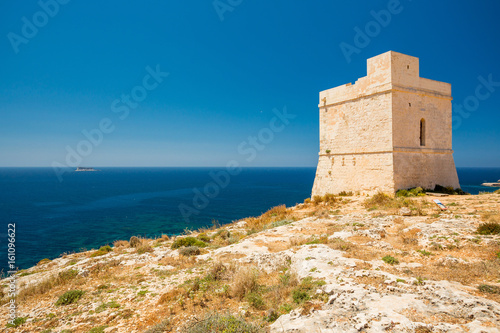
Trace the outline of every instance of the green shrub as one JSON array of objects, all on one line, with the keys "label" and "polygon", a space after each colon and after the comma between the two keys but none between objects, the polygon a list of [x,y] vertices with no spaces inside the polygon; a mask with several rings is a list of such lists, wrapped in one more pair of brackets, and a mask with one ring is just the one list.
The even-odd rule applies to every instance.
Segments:
[{"label": "green shrub", "polygon": [[340,191],[342,192],[338,193],[338,196],[352,196],[355,194],[351,191],[347,191],[349,192],[344,191]]},{"label": "green shrub", "polygon": [[406,189],[402,189],[397,191],[396,194],[397,197],[410,197],[425,196],[425,191],[420,187],[415,187],[417,188]]},{"label": "green shrub", "polygon": [[96,251],[90,256],[93,257],[101,256],[113,251],[113,249],[108,245],[98,248],[100,249]]},{"label": "green shrub", "polygon": [[171,246],[172,249],[177,249],[184,246],[184,247],[195,246],[196,246],[200,248],[206,247],[207,245],[206,243],[200,240],[190,236],[186,237],[180,238],[178,238],[175,240]]},{"label": "green shrub", "polygon": [[18,317],[13,320],[13,323],[7,323],[6,327],[11,328],[13,328],[18,327],[22,325],[26,322],[27,318],[25,317]]},{"label": "green shrub", "polygon": [[206,243],[209,243],[210,241],[210,237],[205,233],[201,233],[196,237],[200,240]]},{"label": "green shrub", "polygon": [[58,276],[60,280],[64,281],[68,281],[74,279],[78,274],[78,270],[74,269],[71,269],[60,272],[59,272]]},{"label": "green shrub", "polygon": [[483,235],[489,235],[496,234],[500,234],[500,224],[495,222],[488,222],[480,225],[477,229],[477,233]]},{"label": "green shrub", "polygon": [[109,326],[103,326],[105,325],[101,326],[95,327],[88,331],[88,333],[104,333],[104,330]]},{"label": "green shrub", "polygon": [[389,255],[387,255],[382,258],[383,261],[391,265],[398,264],[399,264],[399,263],[398,259],[395,258]]},{"label": "green shrub", "polygon": [[195,246],[188,246],[190,247],[185,247],[180,249],[179,252],[180,255],[186,256],[186,257],[199,255],[201,252],[199,247]]},{"label": "green shrub", "polygon": [[289,304],[285,303],[280,306],[279,311],[283,314],[287,314],[294,308]]},{"label": "green shrub", "polygon": [[492,193],[499,194],[500,194],[500,189],[497,190]]},{"label": "green shrub", "polygon": [[239,318],[229,314],[225,315],[216,314],[212,314],[207,316],[193,325],[184,330],[185,333],[253,333],[263,333],[264,331],[258,327],[246,322],[245,322],[243,318]]},{"label": "green shrub", "polygon": [[446,187],[439,185],[435,185],[435,186],[434,190],[427,190],[431,192],[450,194],[448,195],[466,195],[470,193],[468,193],[463,191],[462,189],[458,188],[454,189],[453,187]]},{"label": "green shrub", "polygon": [[292,297],[294,302],[298,304],[301,304],[311,299],[309,295],[306,291],[299,289],[294,289],[292,292]]},{"label": "green shrub", "polygon": [[250,292],[245,297],[249,304],[256,309],[258,309],[260,310],[265,308],[265,304],[264,301],[259,293],[255,292]]},{"label": "green shrub", "polygon": [[496,253],[497,258],[500,259],[500,251]]},{"label": "green shrub", "polygon": [[85,291],[77,290],[66,291],[63,295],[61,295],[55,304],[56,305],[66,305],[71,304],[76,302],[83,296],[84,292]]},{"label": "green shrub", "polygon": [[482,284],[478,286],[478,290],[482,292],[494,294],[500,294],[500,287],[491,285]]},{"label": "green shrub", "polygon": [[304,204],[310,204],[312,202],[311,199],[312,198],[307,198],[304,200]]},{"label": "green shrub", "polygon": [[432,252],[427,251],[423,249],[421,250],[416,251],[418,252],[424,256],[428,256],[432,255]]}]

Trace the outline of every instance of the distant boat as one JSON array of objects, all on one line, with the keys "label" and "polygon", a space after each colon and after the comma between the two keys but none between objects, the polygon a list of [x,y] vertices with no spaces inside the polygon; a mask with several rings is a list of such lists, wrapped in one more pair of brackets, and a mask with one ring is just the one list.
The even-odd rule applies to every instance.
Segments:
[{"label": "distant boat", "polygon": [[499,180],[495,183],[496,182],[490,183],[483,183],[480,185],[484,186],[495,187],[500,187],[500,180]]},{"label": "distant boat", "polygon": [[95,168],[83,167],[77,167],[76,172],[88,172],[99,171],[101,170],[93,169]]}]

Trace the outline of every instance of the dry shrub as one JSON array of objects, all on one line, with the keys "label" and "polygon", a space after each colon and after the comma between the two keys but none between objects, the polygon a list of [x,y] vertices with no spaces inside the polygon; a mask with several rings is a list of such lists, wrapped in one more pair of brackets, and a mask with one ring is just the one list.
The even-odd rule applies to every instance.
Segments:
[{"label": "dry shrub", "polygon": [[161,295],[159,299],[157,304],[159,305],[162,304],[170,303],[170,302],[179,300],[180,297],[184,297],[184,295],[180,288],[176,288],[166,293]]},{"label": "dry shrub", "polygon": [[379,192],[370,198],[364,201],[363,205],[368,209],[379,209],[386,210],[394,212],[398,209],[405,207],[412,209],[412,215],[426,215],[424,208],[428,206],[427,202],[422,202],[418,200],[409,199],[404,197],[394,197],[384,193]]},{"label": "dry shrub", "polygon": [[212,264],[207,274],[212,280],[217,281],[224,280],[222,279],[227,278],[228,274],[230,274],[230,269],[227,268],[222,262],[218,261],[217,261]]},{"label": "dry shrub", "polygon": [[417,245],[418,243],[418,233],[421,232],[421,229],[416,228],[412,228],[412,229],[406,231],[402,231],[400,234],[401,241],[405,244]]},{"label": "dry shrub", "polygon": [[152,247],[148,244],[144,244],[137,247],[136,253],[139,254],[143,254],[147,252],[152,252],[154,251]]},{"label": "dry shrub", "polygon": [[130,246],[134,248],[137,248],[143,244],[141,243],[143,243],[141,239],[135,236],[132,236],[129,241]]},{"label": "dry shrub", "polygon": [[232,281],[233,283],[231,287],[231,295],[240,299],[243,299],[248,293],[252,292],[257,291],[258,287],[258,270],[254,267],[247,267],[245,268],[241,268],[234,276]]},{"label": "dry shrub", "polygon": [[272,208],[260,216],[258,217],[251,217],[244,219],[247,223],[247,228],[252,229],[259,231],[263,229],[267,225],[273,222],[288,219],[290,218],[289,214],[291,213],[291,210],[287,209],[285,205],[280,205]]},{"label": "dry shrub", "polygon": [[117,248],[128,247],[130,246],[128,245],[130,245],[128,241],[122,240],[118,240],[114,242],[113,243],[113,247]]},{"label": "dry shrub", "polygon": [[59,274],[50,276],[46,279],[35,285],[28,286],[28,287],[21,290],[18,295],[18,300],[25,301],[34,297],[40,295],[44,294],[48,292],[52,289],[59,286],[64,286],[70,284],[77,279],[78,274],[77,270],[70,269],[60,272]]},{"label": "dry shrub", "polygon": [[333,249],[335,250],[348,251],[354,248],[354,244],[350,242],[345,241],[339,238],[333,238],[328,241],[328,246]]}]

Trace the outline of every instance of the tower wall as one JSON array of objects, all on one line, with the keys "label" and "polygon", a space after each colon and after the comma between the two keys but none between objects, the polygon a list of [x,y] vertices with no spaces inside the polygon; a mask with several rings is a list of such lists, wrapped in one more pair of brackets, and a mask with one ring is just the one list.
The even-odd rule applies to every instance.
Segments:
[{"label": "tower wall", "polygon": [[[388,52],[367,60],[367,76],[357,80],[354,85],[348,84],[320,92],[320,153],[312,195],[334,194],[344,191],[371,193],[379,191],[393,192],[399,189],[419,186],[430,188],[436,185],[459,187],[451,146],[451,86],[447,83],[430,80],[419,77],[419,62],[417,58],[394,52]],[[424,124],[422,135],[421,120]]]}]

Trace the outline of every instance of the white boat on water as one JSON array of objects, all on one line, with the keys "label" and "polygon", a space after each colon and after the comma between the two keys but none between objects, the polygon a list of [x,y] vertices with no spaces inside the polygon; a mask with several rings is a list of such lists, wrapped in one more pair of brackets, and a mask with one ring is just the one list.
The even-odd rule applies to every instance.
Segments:
[{"label": "white boat on water", "polygon": [[94,168],[84,167],[77,167],[76,172],[87,172],[100,171],[95,169]]}]

